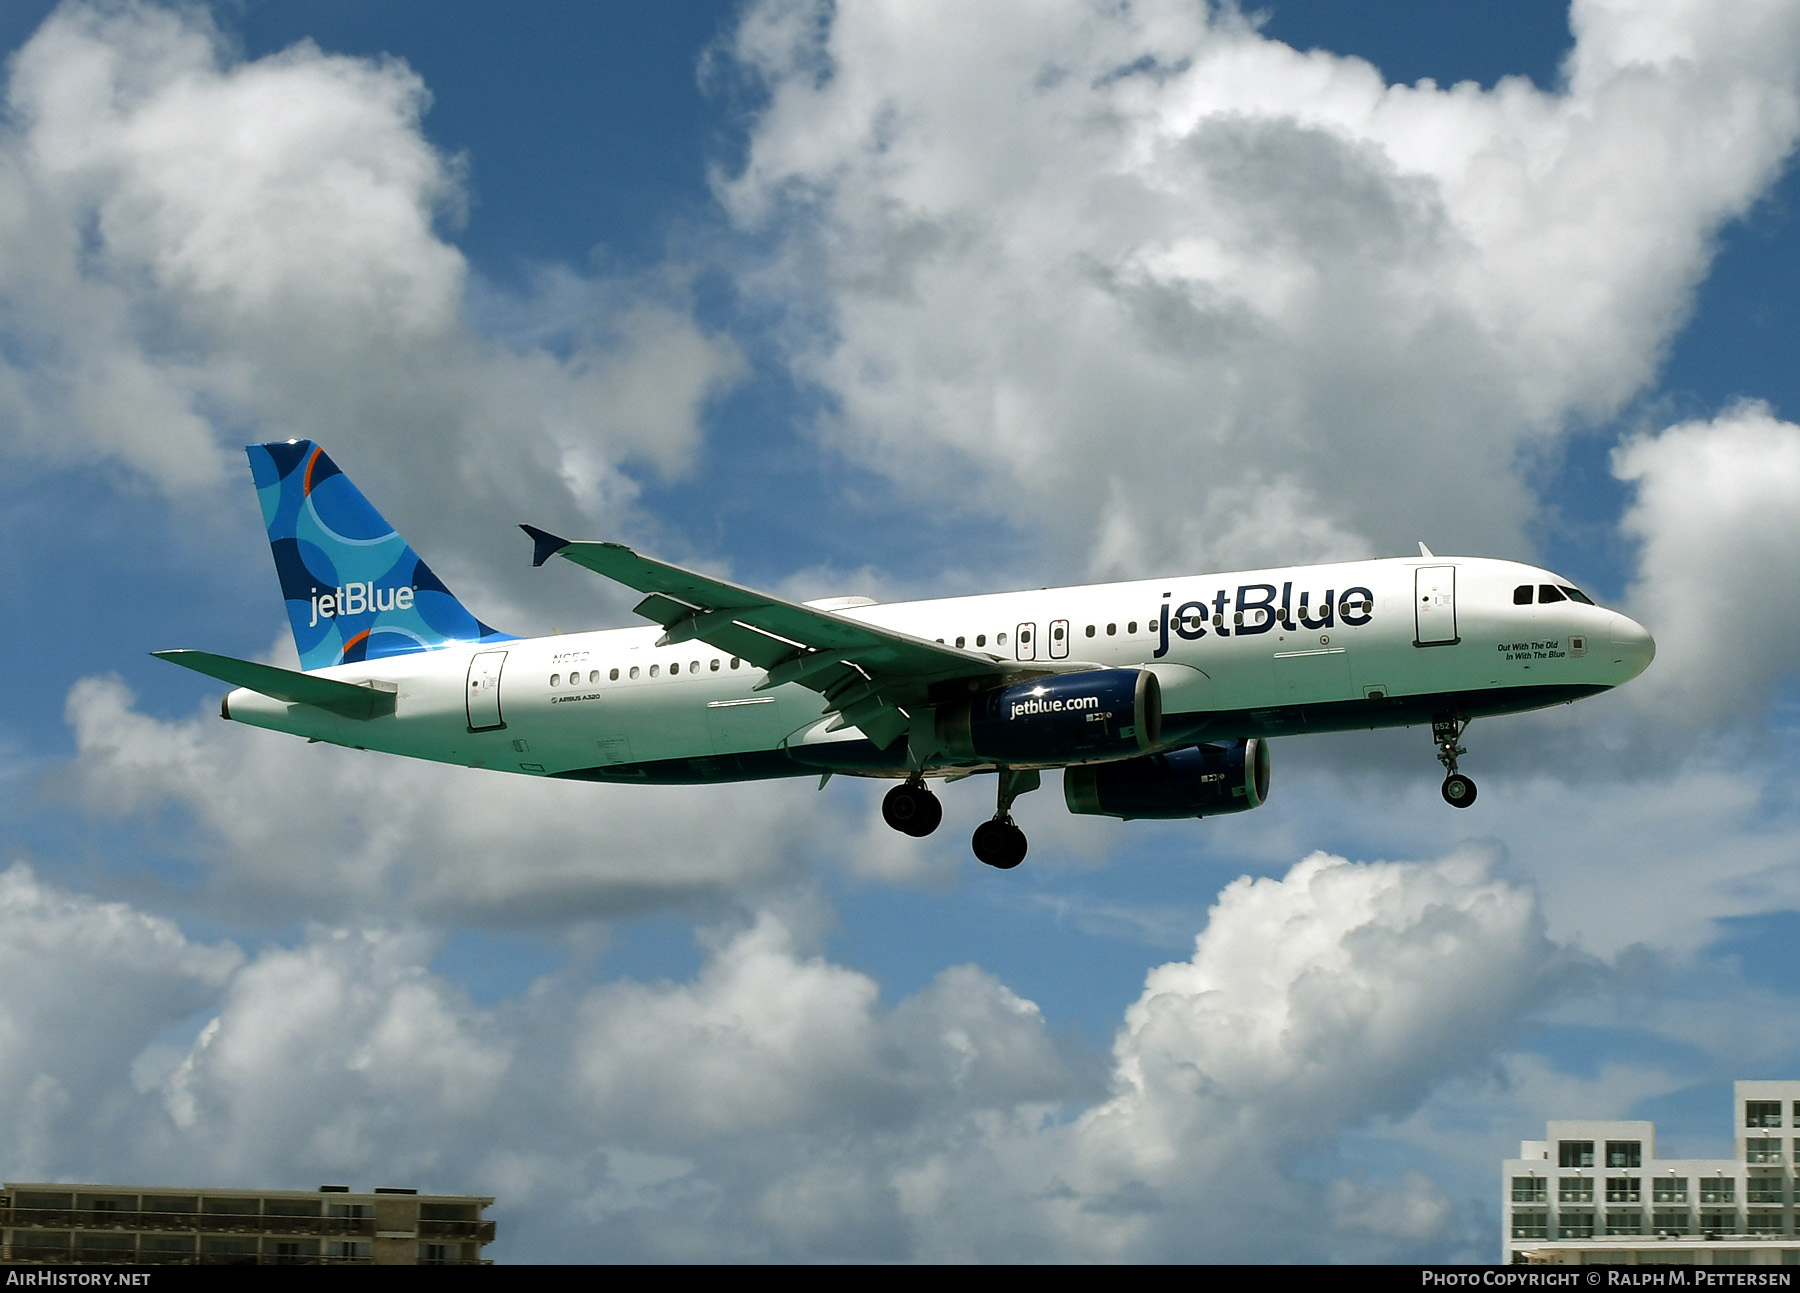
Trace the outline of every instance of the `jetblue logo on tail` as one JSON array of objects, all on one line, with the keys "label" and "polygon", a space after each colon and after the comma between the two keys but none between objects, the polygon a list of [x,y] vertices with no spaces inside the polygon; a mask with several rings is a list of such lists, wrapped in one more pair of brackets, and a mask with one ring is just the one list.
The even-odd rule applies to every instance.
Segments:
[{"label": "jetblue logo on tail", "polygon": [[394,610],[406,611],[412,608],[417,590],[412,587],[378,588],[373,583],[352,582],[321,595],[315,588],[311,598],[312,616],[308,627],[315,627],[322,618],[329,619],[342,615],[349,616]]}]

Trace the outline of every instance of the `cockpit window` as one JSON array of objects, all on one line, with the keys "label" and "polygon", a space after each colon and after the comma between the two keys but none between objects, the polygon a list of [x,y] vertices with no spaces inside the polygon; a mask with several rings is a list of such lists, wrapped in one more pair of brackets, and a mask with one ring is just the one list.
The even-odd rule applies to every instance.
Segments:
[{"label": "cockpit window", "polygon": [[1556,586],[1545,584],[1539,586],[1539,604],[1547,604],[1566,600],[1565,596]]},{"label": "cockpit window", "polygon": [[1533,601],[1533,585],[1526,584],[1515,587],[1512,602],[1516,605],[1530,605]]},{"label": "cockpit window", "polygon": [[1583,604],[1594,605],[1591,599],[1577,588],[1561,584],[1558,588],[1571,600]]}]

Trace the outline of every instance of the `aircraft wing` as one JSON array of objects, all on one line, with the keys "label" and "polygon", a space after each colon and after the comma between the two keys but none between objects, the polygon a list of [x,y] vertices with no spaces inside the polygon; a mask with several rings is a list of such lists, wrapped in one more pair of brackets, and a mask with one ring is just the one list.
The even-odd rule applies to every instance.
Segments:
[{"label": "aircraft wing", "polygon": [[949,646],[779,598],[640,555],[625,545],[607,542],[571,542],[528,525],[522,527],[535,541],[534,566],[556,555],[648,595],[634,610],[666,628],[658,646],[697,640],[740,657],[769,673],[758,690],[793,682],[822,694],[836,719],[831,730],[856,725],[883,749],[909,730],[912,708],[927,704],[935,685],[967,679],[986,684],[1062,671]]}]

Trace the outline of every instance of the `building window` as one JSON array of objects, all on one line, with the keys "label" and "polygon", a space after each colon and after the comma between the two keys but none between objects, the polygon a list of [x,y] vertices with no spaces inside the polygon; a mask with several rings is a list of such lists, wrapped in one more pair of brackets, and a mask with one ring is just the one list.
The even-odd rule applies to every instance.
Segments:
[{"label": "building window", "polygon": [[1516,1204],[1547,1203],[1548,1199],[1547,1191],[1548,1181],[1540,1177],[1514,1177],[1512,1181],[1512,1201]]},{"label": "building window", "polygon": [[1594,1199],[1594,1178],[1578,1177],[1567,1177],[1559,1179],[1559,1203],[1592,1203]]},{"label": "building window", "polygon": [[1674,1210],[1658,1210],[1653,1213],[1653,1228],[1656,1233],[1676,1235],[1691,1233],[1692,1228],[1689,1214],[1686,1209]]},{"label": "building window", "polygon": [[1641,1203],[1641,1192],[1640,1177],[1608,1177],[1606,1185],[1606,1202],[1611,1203]]},{"label": "building window", "polygon": [[1636,1168],[1641,1166],[1641,1141],[1607,1141],[1606,1146],[1606,1167],[1611,1168]]},{"label": "building window", "polygon": [[1512,1239],[1544,1239],[1548,1237],[1548,1213],[1544,1211],[1515,1211],[1512,1216],[1511,1235]]},{"label": "building window", "polygon": [[1654,1178],[1653,1185],[1653,1203],[1686,1203],[1688,1199],[1688,1179],[1683,1177]]},{"label": "building window", "polygon": [[1559,1166],[1566,1168],[1593,1167],[1594,1141],[1560,1141],[1559,1146]]},{"label": "building window", "polygon": [[1593,1237],[1594,1225],[1594,1214],[1589,1211],[1561,1211],[1558,1216],[1558,1239],[1584,1239]]},{"label": "building window", "polygon": [[1779,1177],[1761,1177],[1753,1176],[1746,1182],[1747,1190],[1746,1202],[1753,1204],[1782,1204],[1786,1202],[1785,1181]]},{"label": "building window", "polygon": [[1754,1235],[1779,1235],[1783,1233],[1783,1216],[1779,1210],[1765,1211],[1752,1211],[1748,1214],[1747,1223],[1747,1233]]},{"label": "building window", "polygon": [[1605,1231],[1606,1235],[1638,1235],[1643,1232],[1642,1215],[1641,1209],[1609,1209],[1606,1214]]},{"label": "building window", "polygon": [[1711,1234],[1724,1234],[1735,1233],[1737,1229],[1737,1219],[1735,1211],[1702,1210],[1700,1217],[1700,1231]]},{"label": "building window", "polygon": [[1735,1203],[1735,1179],[1721,1178],[1702,1178],[1700,1188],[1700,1200],[1701,1204],[1714,1203]]},{"label": "building window", "polygon": [[1782,1162],[1782,1142],[1780,1138],[1762,1138],[1752,1137],[1746,1139],[1746,1162],[1752,1164],[1778,1164]]},{"label": "building window", "polygon": [[1746,1116],[1744,1125],[1748,1128],[1770,1128],[1782,1126],[1780,1101],[1747,1101],[1745,1107]]}]

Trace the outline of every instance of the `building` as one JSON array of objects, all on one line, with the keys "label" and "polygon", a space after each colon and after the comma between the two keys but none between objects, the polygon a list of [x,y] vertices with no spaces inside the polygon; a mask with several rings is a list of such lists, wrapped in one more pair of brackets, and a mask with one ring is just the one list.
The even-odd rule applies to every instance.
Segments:
[{"label": "building", "polygon": [[1523,1141],[1519,1158],[1503,1163],[1503,1260],[1508,1262],[1599,1264],[1800,1265],[1800,1242],[1795,1229],[1795,1163],[1800,1144],[1800,1081],[1742,1081],[1734,1084],[1735,1154],[1731,1159],[1662,1159],[1657,1156],[1655,1124],[1647,1121],[1551,1121],[1544,1141]]},{"label": "building", "polygon": [[360,1195],[343,1186],[322,1186],[317,1192],[128,1188],[88,1185],[7,1183],[0,1200],[0,1263],[262,1264],[488,1264],[480,1250],[495,1238],[495,1223],[482,1216],[492,1197],[420,1195],[413,1189],[386,1188]]}]

